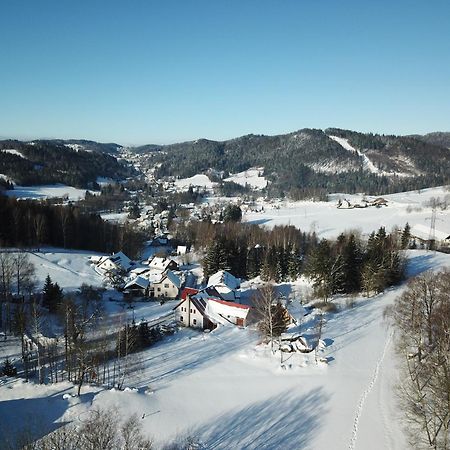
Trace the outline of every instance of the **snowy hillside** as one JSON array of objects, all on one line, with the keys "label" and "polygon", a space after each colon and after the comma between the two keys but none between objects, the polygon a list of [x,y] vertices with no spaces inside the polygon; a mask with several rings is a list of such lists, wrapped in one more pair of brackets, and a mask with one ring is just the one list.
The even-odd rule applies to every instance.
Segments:
[{"label": "snowy hillside", "polygon": [[27,252],[30,261],[34,266],[36,270],[36,278],[39,282],[38,288],[41,289],[47,275],[50,275],[53,281],[58,283],[64,290],[69,291],[78,289],[82,283],[84,283],[95,286],[103,286],[104,278],[97,273],[91,265],[89,257],[93,255],[102,255],[99,253],[84,251],[70,250],[54,248],[43,248],[38,251]]},{"label": "snowy hillside", "polygon": [[[3,380],[0,389],[0,413],[11,429],[21,426],[24,409],[32,418],[39,417],[41,433],[50,431],[53,422],[83,422],[89,409],[100,407],[115,407],[124,415],[136,412],[141,419],[145,432],[160,444],[188,434],[208,449],[316,449],[351,449],[378,450],[382,448],[408,449],[402,433],[402,424],[394,390],[397,374],[392,342],[392,332],[383,320],[383,311],[404,288],[400,287],[370,299],[356,298],[354,308],[343,307],[340,312],[328,318],[323,333],[324,348],[319,356],[328,360],[328,365],[316,365],[311,355],[294,354],[280,366],[279,355],[272,357],[269,352],[258,346],[259,338],[253,330],[222,327],[209,334],[183,330],[159,344],[141,353],[135,361],[134,372],[127,384],[134,389],[119,391],[87,387],[80,398],[70,396],[76,389],[67,383],[46,386],[28,385],[21,381]],[[414,274],[432,267],[450,266],[450,256],[411,250],[409,254],[409,273]],[[306,316],[302,327],[309,327]]]},{"label": "snowy hillside", "polygon": [[238,184],[244,186],[248,186],[254,189],[264,189],[268,183],[265,177],[261,175],[265,168],[252,168],[245,171],[230,175],[228,178],[224,179],[225,182],[230,181]]}]

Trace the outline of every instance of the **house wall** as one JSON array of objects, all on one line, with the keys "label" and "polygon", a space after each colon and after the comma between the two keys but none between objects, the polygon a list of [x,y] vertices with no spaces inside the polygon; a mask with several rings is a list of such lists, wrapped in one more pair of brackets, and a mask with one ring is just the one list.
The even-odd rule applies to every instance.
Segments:
[{"label": "house wall", "polygon": [[194,328],[203,329],[203,317],[202,315],[188,299],[182,303],[175,311],[175,319],[185,326]]},{"label": "house wall", "polygon": [[154,295],[156,298],[163,297],[167,298],[171,298],[173,299],[177,297],[179,293],[179,290],[170,280],[166,279],[159,283],[154,283],[153,285],[154,291]]}]

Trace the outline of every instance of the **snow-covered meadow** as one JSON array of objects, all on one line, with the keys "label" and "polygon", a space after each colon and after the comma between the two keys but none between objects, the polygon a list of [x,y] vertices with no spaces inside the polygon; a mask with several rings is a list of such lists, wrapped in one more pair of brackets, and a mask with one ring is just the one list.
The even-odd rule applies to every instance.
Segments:
[{"label": "snow-covered meadow", "polygon": [[[33,199],[42,200],[50,198],[66,198],[70,201],[76,201],[85,198],[86,193],[86,189],[81,189],[61,184],[57,184],[53,185],[22,186],[15,185],[13,190],[9,190],[4,193],[10,197],[22,199]],[[91,194],[98,194],[98,192],[90,191]]]},{"label": "snow-covered meadow", "polygon": [[[337,209],[337,201],[347,199],[353,204],[360,204],[363,198],[376,198],[365,196],[361,194],[330,194],[328,202],[301,201],[297,202],[281,201],[272,203],[262,202],[257,202],[258,209],[264,208],[262,212],[246,212],[243,217],[244,221],[270,227],[278,225],[292,225],[305,231],[314,231],[322,238],[335,237],[342,232],[351,229],[360,231],[366,235],[383,225],[389,231],[395,227],[403,228],[407,222],[412,226],[419,225],[430,229],[432,209],[429,203],[432,198],[438,198],[442,200],[450,195],[450,191],[444,187],[440,187],[415,191],[405,192],[383,196],[388,202],[387,206],[347,209]],[[437,209],[436,230],[441,230],[450,236],[450,200],[446,210]]]}]

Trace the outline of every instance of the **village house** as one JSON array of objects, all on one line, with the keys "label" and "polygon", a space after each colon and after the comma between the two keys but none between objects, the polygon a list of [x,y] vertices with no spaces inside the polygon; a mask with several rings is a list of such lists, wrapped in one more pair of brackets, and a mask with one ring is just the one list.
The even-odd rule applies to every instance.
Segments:
[{"label": "village house", "polygon": [[133,267],[135,263],[128,258],[123,252],[117,252],[110,256],[92,257],[91,260],[95,265],[96,270],[102,274],[109,273],[123,272],[127,272]]},{"label": "village house", "polygon": [[240,299],[240,288],[241,280],[230,273],[226,271],[222,270],[210,276],[207,283],[207,287],[214,287],[217,291],[222,299],[228,301],[235,301]]},{"label": "village house", "polygon": [[153,270],[157,270],[161,272],[164,272],[168,270],[177,270],[178,266],[177,262],[172,259],[168,258],[154,256],[151,260],[147,261],[149,268]]},{"label": "village house", "polygon": [[148,279],[138,276],[131,280],[125,285],[123,293],[125,297],[147,297],[149,294],[149,290],[150,282]]},{"label": "village house", "polygon": [[411,228],[410,233],[411,237],[414,241],[418,241],[420,246],[428,248],[432,247],[439,248],[441,247],[444,248],[450,247],[450,233],[435,229],[433,232],[430,227],[422,224],[414,224]]},{"label": "village house", "polygon": [[178,297],[181,289],[182,281],[175,273],[169,270],[162,277],[159,281],[156,281],[151,284],[149,293],[150,297],[160,298],[161,297],[168,299],[174,299]]},{"label": "village house", "polygon": [[231,324],[243,327],[247,325],[247,316],[250,310],[250,306],[224,300],[216,290],[212,287],[208,287],[193,294],[183,292],[182,299],[180,303],[174,308],[175,314],[175,318],[181,325],[204,330],[207,329],[211,330],[215,328],[220,324]]}]

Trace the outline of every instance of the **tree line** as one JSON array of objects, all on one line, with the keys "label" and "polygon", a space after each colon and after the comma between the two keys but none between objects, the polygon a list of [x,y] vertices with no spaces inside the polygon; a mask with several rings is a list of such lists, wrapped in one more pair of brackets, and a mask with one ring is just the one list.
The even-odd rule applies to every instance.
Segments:
[{"label": "tree line", "polygon": [[203,265],[205,278],[220,270],[227,270],[239,277],[248,279],[260,276],[263,281],[282,282],[295,280],[302,274],[309,276],[313,281],[316,292],[320,297],[327,299],[336,293],[351,293],[363,291],[369,296],[403,280],[404,262],[400,250],[407,247],[409,225],[402,234],[395,232],[389,234],[382,226],[377,232],[373,232],[366,241],[354,233],[341,234],[337,239],[318,239],[314,232],[304,232],[292,226],[275,226],[271,231],[254,225],[237,223],[214,224],[202,222],[192,222],[188,224],[179,224],[174,231],[176,239],[204,252]]},{"label": "tree line", "polygon": [[65,206],[53,206],[48,203],[28,200],[17,200],[0,196],[0,215],[2,219],[0,223],[0,247],[31,247],[38,248],[43,245],[76,249],[83,249],[109,253],[120,250],[133,257],[139,253],[144,237],[139,231],[132,229],[127,225],[119,225],[102,220],[99,215],[85,214],[76,206],[71,205]]}]

